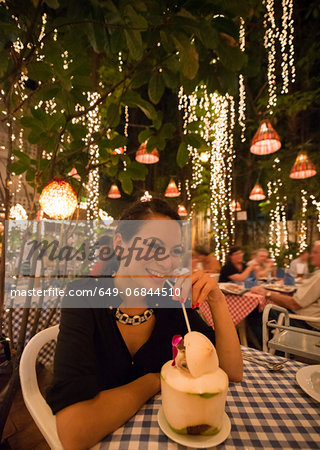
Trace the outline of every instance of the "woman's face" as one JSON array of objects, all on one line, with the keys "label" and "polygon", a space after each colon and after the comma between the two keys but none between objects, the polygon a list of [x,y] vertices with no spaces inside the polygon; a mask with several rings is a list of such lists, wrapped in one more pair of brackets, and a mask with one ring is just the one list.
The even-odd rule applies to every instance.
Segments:
[{"label": "woman's face", "polygon": [[230,255],[230,260],[232,264],[238,264],[243,262],[243,252],[240,250],[239,250]]},{"label": "woman's face", "polygon": [[183,252],[181,228],[178,222],[167,217],[158,215],[155,215],[147,220],[141,221],[142,225],[136,235],[131,238],[128,242],[123,241],[120,234],[116,235],[114,244],[123,247],[123,256],[127,255],[127,257],[122,259],[120,263],[119,273],[128,277],[134,280],[137,287],[143,287],[147,289],[154,289],[161,288],[164,282],[167,278],[174,277],[174,270],[181,266],[181,257]]}]

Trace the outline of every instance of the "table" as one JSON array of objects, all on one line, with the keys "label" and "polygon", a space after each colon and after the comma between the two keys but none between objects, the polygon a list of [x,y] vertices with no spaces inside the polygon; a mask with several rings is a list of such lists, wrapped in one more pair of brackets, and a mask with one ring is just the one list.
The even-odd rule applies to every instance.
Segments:
[{"label": "table", "polygon": [[[247,292],[242,295],[225,294],[225,296],[228,306],[234,325],[238,324],[247,317],[249,313],[253,311],[258,305],[261,313],[265,305],[265,297],[262,295],[250,292]],[[209,325],[213,326],[213,322],[211,314],[210,308],[207,302],[203,302],[200,306],[200,309]]]},{"label": "table", "polygon": [[[230,385],[227,398],[226,411],[231,421],[231,433],[224,443],[220,444],[216,449],[264,449],[320,449],[320,404],[304,393],[295,380],[295,373],[305,365],[294,361],[288,361],[282,372],[270,372],[265,368],[244,360],[244,376],[242,383]],[[157,415],[161,402],[161,398],[159,394],[152,399],[131,419],[122,427],[104,439],[100,444],[100,450],[186,450],[184,446],[174,443],[162,433],[157,422]],[[251,355],[259,356],[266,355],[268,359],[278,361],[282,359],[256,350],[242,347],[243,351]]]},{"label": "table", "polygon": [[[42,363],[43,365],[48,366],[52,365],[54,357],[56,345],[56,341],[51,341],[44,346],[40,351],[38,357],[38,362]],[[13,346],[15,347],[17,343],[21,326],[21,322],[24,310],[23,308],[14,308],[12,311],[12,334]],[[25,342],[26,344],[29,341],[31,333],[33,322],[36,315],[37,309],[33,308],[30,308],[29,316],[27,326]],[[41,314],[39,320],[37,331],[38,332],[45,328],[48,318],[51,313],[51,309],[41,309]],[[3,322],[3,327],[2,332],[8,337],[8,325],[9,311],[8,309],[4,311]],[[60,321],[60,310],[57,309],[50,323],[50,326],[57,325]]]}]

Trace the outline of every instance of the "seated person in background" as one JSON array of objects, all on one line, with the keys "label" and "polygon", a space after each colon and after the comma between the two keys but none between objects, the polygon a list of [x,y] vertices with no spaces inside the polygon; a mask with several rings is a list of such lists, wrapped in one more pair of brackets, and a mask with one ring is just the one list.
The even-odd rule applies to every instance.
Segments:
[{"label": "seated person in background", "polygon": [[242,282],[253,272],[259,270],[259,265],[255,263],[251,263],[248,267],[243,261],[243,253],[240,247],[232,247],[229,252],[227,258],[227,262],[222,268],[220,273],[219,282],[230,282],[228,281],[237,282]]},{"label": "seated person in background", "polygon": [[195,260],[196,266],[197,268],[197,264],[201,265],[202,270],[209,273],[219,273],[221,268],[219,263],[216,257],[211,254],[210,251],[203,246],[196,246],[193,253],[193,259]]},{"label": "seated person in background", "polygon": [[[258,286],[251,289],[252,292],[265,295],[271,302],[286,308],[299,315],[315,317],[320,317],[320,241],[316,241],[311,254],[311,261],[314,266],[318,268],[310,278],[304,281],[304,282],[297,290],[293,296],[288,295],[276,292],[272,292]],[[320,329],[320,324],[316,324],[311,322],[305,322],[304,324],[300,321],[290,321],[293,325],[301,327],[301,323],[306,329]]]},{"label": "seated person in background", "polygon": [[308,249],[304,249],[297,258],[292,261],[291,260],[290,267],[287,273],[289,273],[292,277],[296,278],[295,277],[299,276],[303,277],[304,274],[308,274],[309,273],[308,264],[309,255],[309,251]]},{"label": "seated person in background", "polygon": [[261,248],[255,251],[254,257],[249,263],[248,265],[258,265],[258,270],[256,273],[258,279],[261,278],[267,278],[269,274],[273,272],[274,268],[274,262],[273,260],[269,258],[269,254],[268,250],[264,248]]}]

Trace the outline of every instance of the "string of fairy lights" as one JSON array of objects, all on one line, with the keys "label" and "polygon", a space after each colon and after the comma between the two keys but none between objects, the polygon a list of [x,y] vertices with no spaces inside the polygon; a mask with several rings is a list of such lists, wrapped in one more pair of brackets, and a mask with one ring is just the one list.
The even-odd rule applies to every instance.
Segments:
[{"label": "string of fairy lights", "polygon": [[[89,220],[98,219],[99,215],[99,208],[98,204],[100,179],[99,168],[95,167],[89,171],[87,187],[87,219]],[[94,133],[98,132],[100,128],[99,106],[97,105],[87,113],[87,123],[88,133],[86,136],[85,141],[86,145],[89,145],[89,153],[90,157],[89,164],[94,166],[99,164],[99,146],[90,142]],[[88,92],[87,95],[90,107],[94,105],[99,99],[99,94],[96,92]]]},{"label": "string of fairy lights", "polygon": [[298,235],[298,239],[297,239],[299,247],[299,253],[300,253],[307,248],[307,216],[306,218],[308,201],[307,195],[307,191],[303,189],[301,191],[301,200],[302,204],[301,213],[301,217]]},{"label": "string of fairy lights", "polygon": [[311,200],[313,205],[316,207],[318,216],[317,226],[319,233],[320,231],[320,201],[317,201],[314,195],[311,194],[310,197]]},{"label": "string of fairy lights", "polygon": [[268,199],[274,198],[275,202],[275,207],[271,209],[270,214],[269,241],[270,253],[272,258],[275,258],[280,255],[281,248],[288,249],[288,237],[286,213],[286,208],[287,198],[282,191],[283,185],[281,177],[281,172],[280,161],[277,156],[274,160],[272,167],[277,174],[277,179],[274,181],[269,181],[267,185],[268,189]]},{"label": "string of fairy lights", "polygon": [[[246,138],[245,139],[246,121],[246,92],[244,80],[244,77],[241,73],[239,76],[239,93],[238,116],[238,122],[240,126],[241,130],[241,142],[245,142]],[[239,35],[239,47],[241,51],[245,52],[245,21],[241,16],[240,20]]]},{"label": "string of fairy lights", "polygon": [[282,10],[281,31],[276,23],[276,20],[274,0],[263,0],[263,5],[265,6],[264,23],[265,32],[264,37],[264,44],[267,51],[268,63],[267,73],[268,87],[268,103],[267,107],[269,114],[273,114],[273,110],[277,103],[276,61],[276,44],[279,40],[281,51],[282,94],[289,92],[289,84],[295,82],[295,67],[294,44],[294,30],[293,7],[293,0],[282,0]]},{"label": "string of fairy lights", "polygon": [[[208,157],[210,172],[210,206],[211,224],[214,231],[215,255],[224,264],[229,247],[229,233],[234,234],[235,222],[234,214],[230,214],[230,205],[232,198],[232,174],[235,155],[233,143],[233,131],[235,123],[235,103],[233,97],[227,94],[223,96],[216,93],[208,93],[205,84],[197,87],[191,95],[184,94],[182,87],[179,92],[179,109],[183,111],[183,118],[184,134],[188,133],[188,124],[199,120],[199,133],[209,146],[210,150]],[[202,177],[204,168],[202,162],[207,162],[202,157],[202,153],[199,154],[198,150],[189,145],[188,149],[192,166],[192,179],[190,185],[190,189],[196,189],[203,181]],[[186,183],[189,187],[189,179]]]}]

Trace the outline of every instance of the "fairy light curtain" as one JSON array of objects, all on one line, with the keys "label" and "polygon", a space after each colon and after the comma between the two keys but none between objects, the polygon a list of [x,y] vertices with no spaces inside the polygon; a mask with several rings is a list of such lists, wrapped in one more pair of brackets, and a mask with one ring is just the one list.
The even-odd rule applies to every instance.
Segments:
[{"label": "fairy light curtain", "polygon": [[316,197],[315,196],[311,194],[310,197],[310,201],[311,199],[312,203],[316,208],[318,216],[317,227],[320,234],[320,201],[317,201]]},{"label": "fairy light curtain", "polygon": [[273,163],[273,170],[277,175],[275,181],[268,181],[268,199],[275,203],[275,207],[271,209],[270,214],[269,241],[270,253],[272,258],[279,256],[282,248],[288,249],[288,235],[286,213],[287,198],[284,192],[281,176],[280,160],[276,157]]},{"label": "fairy light curtain", "polygon": [[[209,164],[210,168],[210,193],[211,200],[210,204],[211,228],[214,232],[214,253],[221,263],[225,263],[230,243],[229,237],[234,233],[235,219],[229,208],[232,201],[232,183],[233,163],[235,156],[233,145],[233,133],[235,122],[235,102],[233,97],[227,94],[223,96],[216,93],[208,93],[205,84],[196,88],[193,94],[186,96],[181,88],[179,94],[179,109],[183,111],[184,127],[184,133],[188,133],[187,125],[195,121],[200,121],[199,133],[205,140],[210,148]],[[203,166],[197,149],[188,146],[192,168],[192,179],[190,183],[191,188],[194,189],[202,183]]]},{"label": "fairy light curtain", "polygon": [[308,192],[303,189],[301,191],[301,204],[302,202],[301,211],[301,217],[299,225],[298,239],[297,239],[299,247],[299,253],[300,253],[307,248],[307,212],[308,200],[307,193]]},{"label": "fairy light curtain", "polygon": [[277,49],[280,45],[281,61],[281,71],[282,81],[281,94],[288,93],[290,83],[294,83],[295,79],[294,33],[293,0],[282,0],[281,5],[282,9],[281,26],[279,27],[277,23],[275,8],[275,0],[263,0],[263,4],[265,8],[264,21],[265,34],[264,35],[264,45],[267,51],[268,65],[267,73],[268,85],[268,103],[267,107],[270,114],[273,114],[273,110],[277,103],[277,88],[276,65]]}]

